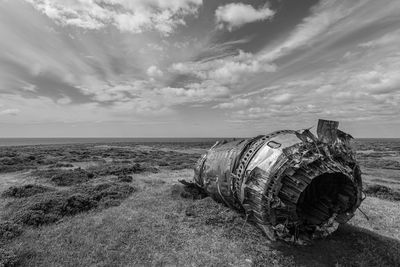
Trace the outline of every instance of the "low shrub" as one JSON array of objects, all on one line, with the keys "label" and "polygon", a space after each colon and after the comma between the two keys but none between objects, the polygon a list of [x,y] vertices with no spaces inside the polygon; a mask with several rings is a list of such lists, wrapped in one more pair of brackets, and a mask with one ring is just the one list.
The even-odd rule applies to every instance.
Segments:
[{"label": "low shrub", "polygon": [[0,243],[14,238],[18,236],[22,233],[22,230],[21,225],[15,223],[10,221],[4,221],[0,222]]},{"label": "low shrub", "polygon": [[162,179],[154,178],[145,178],[140,180],[142,181],[142,182],[151,186],[160,186],[166,183],[166,181]]},{"label": "low shrub", "polygon": [[50,167],[61,168],[70,168],[74,167],[74,165],[70,163],[57,163],[52,166]]},{"label": "low shrub", "polygon": [[119,175],[118,176],[118,181],[122,182],[126,182],[129,183],[133,181],[133,177],[129,175],[123,174]]},{"label": "low shrub", "polygon": [[0,248],[0,267],[8,267],[17,266],[18,262],[18,258],[14,251],[6,248]]},{"label": "low shrub", "polygon": [[36,169],[37,167],[37,166],[26,164],[28,165],[23,164],[11,165],[6,165],[0,164],[0,173],[6,173],[20,171],[31,169]]},{"label": "low shrub", "polygon": [[376,158],[369,159],[371,158],[367,158],[363,159],[360,159],[359,161],[361,165],[366,167],[370,168],[387,169],[400,170],[400,162],[393,160]]},{"label": "low shrub", "polygon": [[16,157],[4,157],[0,158],[0,164],[5,165],[15,165],[24,163],[24,159],[23,158],[19,156],[14,156]]},{"label": "low shrub", "polygon": [[58,186],[69,186],[85,182],[94,177],[94,175],[82,169],[78,168],[79,169],[69,170],[64,170],[57,174],[51,177],[51,182],[52,182]]},{"label": "low shrub", "polygon": [[134,188],[126,184],[110,183],[104,183],[96,185],[84,185],[73,188],[69,190],[53,192],[49,192],[32,196],[32,197],[19,200],[11,204],[11,212],[9,212],[9,220],[15,223],[36,226],[53,223],[61,219],[66,216],[71,216],[86,211],[97,208],[105,208],[118,205],[134,191]]},{"label": "low shrub", "polygon": [[156,162],[158,166],[163,167],[169,166],[170,165],[166,160],[160,159],[162,160],[159,160]]},{"label": "low shrub", "polygon": [[376,197],[383,199],[389,200],[400,201],[400,192],[387,187],[382,185],[374,184],[372,185],[367,185],[364,190],[364,192],[368,195]]},{"label": "low shrub", "polygon": [[76,191],[89,196],[91,200],[95,201],[97,206],[101,208],[105,207],[116,206],[120,205],[122,201],[134,192],[135,190],[133,187],[126,184],[114,183],[104,183],[96,185],[89,185],[78,187]]},{"label": "low shrub", "polygon": [[50,179],[51,182],[58,186],[70,186],[86,182],[91,179],[94,178],[94,174],[80,168],[76,168],[78,169],[67,170],[59,169],[54,169],[38,170],[33,172],[32,174],[39,177],[43,178]]},{"label": "low shrub", "polygon": [[34,184],[26,184],[28,185],[18,186],[13,186],[4,191],[2,195],[4,197],[10,197],[19,198],[28,197],[50,191],[53,191],[53,189],[48,187],[43,186]]},{"label": "low shrub", "polygon": [[56,192],[54,193],[47,193],[31,197],[29,200],[18,203],[15,208],[15,212],[11,216],[12,221],[23,224],[36,226],[53,223],[59,220],[64,216],[77,214],[77,213],[88,210],[95,206],[90,202],[89,199],[79,195],[69,195],[68,192]]},{"label": "low shrub", "polygon": [[92,167],[91,166],[88,170],[94,173],[96,176],[113,175],[119,176],[120,175],[125,175],[134,173],[151,172],[158,172],[158,169],[153,167],[146,166],[142,164],[137,163],[133,164],[120,164],[110,163],[108,164],[104,164]]}]

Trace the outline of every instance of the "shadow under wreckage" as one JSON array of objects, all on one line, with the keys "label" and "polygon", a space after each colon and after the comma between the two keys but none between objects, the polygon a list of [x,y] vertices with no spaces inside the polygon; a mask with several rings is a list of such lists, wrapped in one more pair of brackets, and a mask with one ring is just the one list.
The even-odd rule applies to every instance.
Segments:
[{"label": "shadow under wreckage", "polygon": [[308,130],[297,131],[291,130],[283,130],[249,139],[230,141],[218,142],[205,154],[200,158],[195,168],[194,184],[215,200],[246,214],[246,218],[254,223],[272,240],[279,239],[304,245],[314,238],[324,237],[335,231],[339,224],[345,223],[354,216],[354,212],[360,205],[363,199],[361,173],[350,144],[351,136],[339,130],[337,121],[318,120],[317,137]]}]

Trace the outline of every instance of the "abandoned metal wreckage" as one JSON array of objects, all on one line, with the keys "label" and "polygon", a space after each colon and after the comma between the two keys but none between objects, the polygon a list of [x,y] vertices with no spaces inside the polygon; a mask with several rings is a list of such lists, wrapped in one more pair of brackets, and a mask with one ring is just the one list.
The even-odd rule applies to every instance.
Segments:
[{"label": "abandoned metal wreckage", "polygon": [[248,220],[253,222],[272,240],[280,239],[301,244],[307,243],[312,239],[329,235],[336,230],[339,224],[345,223],[353,217],[356,209],[360,206],[362,199],[362,187],[361,172],[350,144],[351,136],[338,129],[338,122],[334,121],[319,120],[316,137],[308,130],[297,131],[289,130],[278,131],[250,139],[237,140],[229,142],[218,142],[205,154],[200,158],[195,168],[194,183],[215,200],[223,203],[232,208],[245,213]]}]

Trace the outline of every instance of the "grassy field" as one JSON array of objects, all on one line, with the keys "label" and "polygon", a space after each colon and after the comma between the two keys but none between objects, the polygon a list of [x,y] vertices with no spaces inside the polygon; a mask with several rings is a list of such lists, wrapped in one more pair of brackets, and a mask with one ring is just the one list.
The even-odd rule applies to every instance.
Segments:
[{"label": "grassy field", "polygon": [[332,235],[309,246],[294,246],[280,242],[271,243],[257,228],[246,222],[243,216],[215,202],[209,198],[199,199],[185,198],[184,188],[176,181],[182,179],[190,180],[193,175],[192,167],[198,157],[211,144],[205,143],[181,144],[155,144],[63,145],[27,147],[9,147],[0,149],[0,266],[144,266],[348,266],[400,266],[400,203],[398,197],[400,182],[400,169],[396,163],[400,146],[377,142],[355,144],[364,174],[365,189],[369,196],[360,207],[366,216],[358,211],[350,223],[342,226]]}]

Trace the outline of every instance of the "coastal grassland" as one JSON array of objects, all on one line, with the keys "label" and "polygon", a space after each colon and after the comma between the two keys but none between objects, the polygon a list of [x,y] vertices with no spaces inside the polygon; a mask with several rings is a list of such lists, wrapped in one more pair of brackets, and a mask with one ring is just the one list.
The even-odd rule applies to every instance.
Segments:
[{"label": "coastal grassland", "polygon": [[[342,226],[334,234],[323,240],[317,240],[311,246],[300,247],[278,242],[272,243],[254,226],[247,222],[242,215],[203,196],[193,198],[177,181],[182,179],[189,180],[194,176],[191,168],[199,155],[211,144],[132,144],[106,145],[72,145],[11,148],[18,158],[21,152],[45,160],[41,163],[30,163],[17,172],[4,172],[0,174],[0,265],[41,266],[127,266],[142,265],[163,266],[168,265],[191,266],[373,266],[400,266],[400,202],[381,194],[368,196],[360,208],[368,218],[358,211],[350,223]],[[363,172],[368,171],[366,185],[388,186],[387,182],[396,182],[400,170],[375,168],[363,165]],[[65,177],[67,184],[58,184],[62,179],[53,177]],[[50,158],[56,159],[49,163]]]},{"label": "coastal grassland", "polygon": [[160,168],[167,170],[180,170],[193,166],[199,155],[195,153],[199,148],[193,147],[186,153],[181,153],[182,145],[169,144],[169,150],[165,148],[158,150],[156,144],[147,146],[132,144],[127,145],[109,144],[88,144],[86,145],[61,145],[10,147],[5,147],[0,150],[0,193],[1,197],[0,208],[0,266],[7,266],[31,264],[30,260],[24,263],[21,253],[15,254],[15,247],[9,246],[13,240],[19,240],[27,231],[42,232],[41,228],[52,225],[57,225],[74,216],[90,212],[99,213],[106,209],[120,205],[124,199],[137,192],[140,187],[138,183],[152,187],[166,182],[155,179],[133,179],[138,173],[158,173]]}]

